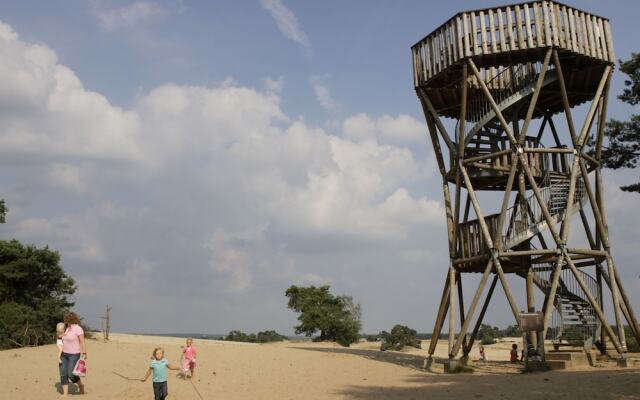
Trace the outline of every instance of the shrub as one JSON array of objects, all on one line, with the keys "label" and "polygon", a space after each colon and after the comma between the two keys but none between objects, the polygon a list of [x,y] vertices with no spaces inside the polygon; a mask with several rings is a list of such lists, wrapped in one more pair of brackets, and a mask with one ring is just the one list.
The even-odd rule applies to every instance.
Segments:
[{"label": "shrub", "polygon": [[481,344],[488,345],[496,343],[496,338],[502,338],[503,335],[499,328],[484,324],[481,324],[477,335],[480,340]]},{"label": "shrub", "polygon": [[472,373],[474,372],[473,368],[467,365],[459,364],[458,363],[455,367],[449,370],[449,373],[455,374],[460,373]]},{"label": "shrub", "polygon": [[491,345],[497,343],[497,342],[493,337],[489,336],[483,336],[480,341],[482,345]]},{"label": "shrub", "polygon": [[229,334],[224,337],[224,340],[228,341],[243,342],[256,343],[257,339],[255,334],[247,334],[241,331],[237,330],[233,330],[229,332]]},{"label": "shrub", "polygon": [[409,346],[417,348],[421,348],[421,342],[417,338],[417,332],[414,330],[406,326],[397,324],[393,327],[390,333],[385,331],[381,332],[380,336],[382,337],[381,350],[402,350],[405,346]]},{"label": "shrub", "polygon": [[629,352],[640,352],[640,345],[633,334],[630,326],[624,326],[627,348]]},{"label": "shrub", "polygon": [[287,337],[283,335],[281,335],[275,331],[271,330],[267,330],[269,331],[264,331],[258,332],[256,339],[257,343],[263,343],[276,342],[283,341],[287,339]]}]

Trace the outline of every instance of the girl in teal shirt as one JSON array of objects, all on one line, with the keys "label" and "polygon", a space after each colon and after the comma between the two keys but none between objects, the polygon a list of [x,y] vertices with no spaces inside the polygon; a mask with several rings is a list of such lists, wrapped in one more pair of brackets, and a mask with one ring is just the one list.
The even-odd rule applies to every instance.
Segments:
[{"label": "girl in teal shirt", "polygon": [[164,350],[159,347],[154,349],[152,357],[152,360],[145,376],[141,381],[144,383],[153,372],[152,382],[153,380],[154,400],[164,400],[168,396],[167,375],[167,369],[176,370],[180,370],[180,368],[171,366],[166,358],[164,358]]}]

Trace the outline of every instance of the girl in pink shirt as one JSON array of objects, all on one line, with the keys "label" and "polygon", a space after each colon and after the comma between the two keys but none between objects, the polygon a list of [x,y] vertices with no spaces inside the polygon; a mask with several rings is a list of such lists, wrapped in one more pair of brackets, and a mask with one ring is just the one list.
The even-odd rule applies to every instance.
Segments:
[{"label": "girl in pink shirt", "polygon": [[181,359],[182,363],[182,369],[185,377],[190,378],[194,377],[194,372],[196,365],[196,350],[193,344],[193,340],[190,336],[186,341],[186,347],[183,347],[183,351]]},{"label": "girl in pink shirt", "polygon": [[62,340],[62,348],[60,370],[62,392],[62,396],[66,397],[68,393],[68,385],[70,381],[78,385],[79,393],[84,395],[84,385],[80,378],[72,373],[77,362],[81,357],[86,359],[86,347],[85,343],[84,332],[80,325],[80,319],[77,314],[71,312],[64,316],[64,322],[67,327],[60,339]]}]

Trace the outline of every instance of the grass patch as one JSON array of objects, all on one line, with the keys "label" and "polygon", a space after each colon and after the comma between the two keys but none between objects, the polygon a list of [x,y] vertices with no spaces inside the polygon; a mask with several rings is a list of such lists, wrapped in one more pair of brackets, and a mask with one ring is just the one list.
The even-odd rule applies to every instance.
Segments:
[{"label": "grass patch", "polygon": [[455,374],[462,373],[473,373],[474,371],[472,367],[465,365],[458,364],[453,368],[449,370],[449,373]]},{"label": "grass patch", "polygon": [[550,371],[551,370],[550,366],[546,363],[538,363],[534,364],[526,364],[522,371],[523,374],[529,373],[542,372]]}]

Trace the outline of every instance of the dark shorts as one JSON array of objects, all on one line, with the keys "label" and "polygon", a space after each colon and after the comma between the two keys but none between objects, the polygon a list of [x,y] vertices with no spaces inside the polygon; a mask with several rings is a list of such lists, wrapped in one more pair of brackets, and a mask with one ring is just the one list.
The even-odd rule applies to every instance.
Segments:
[{"label": "dark shorts", "polygon": [[165,400],[165,399],[168,395],[168,386],[166,381],[164,382],[153,382],[154,398],[154,400]]},{"label": "dark shorts", "polygon": [[69,381],[76,383],[80,380],[80,377],[74,376],[72,372],[77,362],[80,358],[80,353],[74,354],[63,353],[61,355],[61,363],[59,364],[60,374],[60,379],[61,385],[68,385]]}]

